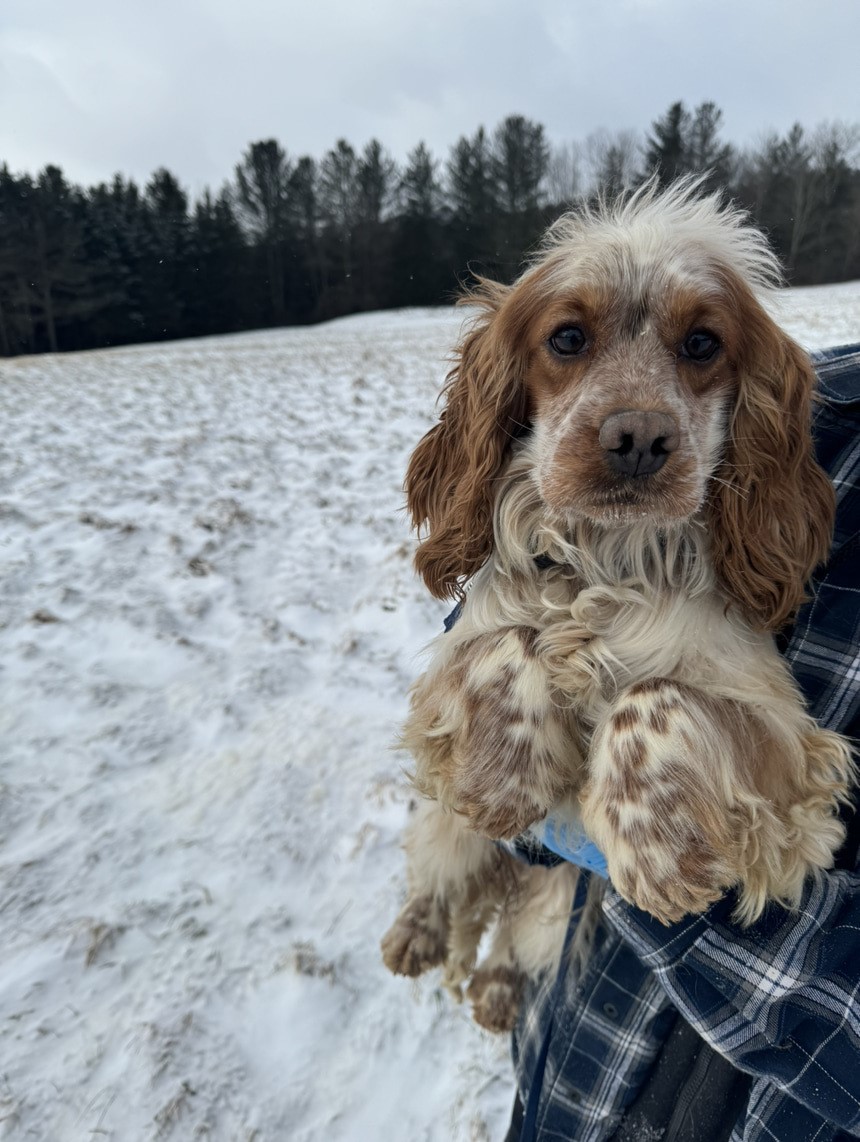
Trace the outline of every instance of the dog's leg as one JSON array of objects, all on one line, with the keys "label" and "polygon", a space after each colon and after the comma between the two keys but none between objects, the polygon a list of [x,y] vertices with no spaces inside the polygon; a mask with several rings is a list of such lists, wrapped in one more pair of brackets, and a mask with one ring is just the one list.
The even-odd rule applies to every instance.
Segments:
[{"label": "dog's leg", "polygon": [[463,819],[431,800],[421,804],[406,833],[408,895],[406,903],[381,943],[384,963],[395,974],[415,976],[448,960],[450,946],[454,953],[451,966],[452,976],[458,972],[463,979],[471,969],[482,932],[477,923],[482,913],[478,887],[484,879],[491,881],[497,873],[502,856],[491,842],[471,831]]},{"label": "dog's leg", "polygon": [[621,693],[604,722],[595,729],[589,761],[589,778],[582,796],[582,819],[587,832],[605,853],[612,882],[622,896],[668,924],[687,914],[702,912],[738,879],[740,848],[731,805],[736,766],[732,746],[713,703],[698,691],[669,679],[656,678],[631,686]]},{"label": "dog's leg", "polygon": [[500,1032],[511,1031],[517,1019],[526,980],[557,969],[563,947],[578,869],[571,865],[565,864],[553,868],[519,865],[515,884],[502,905],[498,925],[488,954],[474,972],[467,991],[476,1022],[488,1030]]},{"label": "dog's leg", "polygon": [[446,902],[427,894],[409,898],[392,926],[386,933],[381,942],[383,960],[387,968],[394,974],[416,977],[443,962],[447,953],[449,918]]},{"label": "dog's leg", "polygon": [[525,627],[508,627],[455,644],[444,660],[421,679],[414,690],[410,716],[404,729],[403,742],[416,759],[415,782],[422,791],[463,814],[475,831],[494,838],[512,838],[546,813],[561,794],[581,781],[582,757],[568,704],[551,684],[543,661],[536,648],[537,632]]},{"label": "dog's leg", "polygon": [[462,998],[462,986],[473,972],[481,939],[496,917],[500,904],[498,892],[494,891],[495,885],[489,876],[485,873],[464,887],[463,897],[451,906],[449,925],[448,950],[443,975],[443,985],[459,1002]]},{"label": "dog's leg", "polygon": [[654,678],[623,690],[605,721],[595,729],[589,765],[589,779],[582,796],[584,828],[606,854],[611,880],[622,896],[667,923],[704,910],[729,887],[739,886],[738,920],[750,922],[760,915],[768,898],[796,904],[805,877],[816,868],[827,867],[842,831],[834,812],[850,758],[843,739],[817,729],[794,701],[776,705],[768,714],[737,699],[720,698],[671,679]]}]

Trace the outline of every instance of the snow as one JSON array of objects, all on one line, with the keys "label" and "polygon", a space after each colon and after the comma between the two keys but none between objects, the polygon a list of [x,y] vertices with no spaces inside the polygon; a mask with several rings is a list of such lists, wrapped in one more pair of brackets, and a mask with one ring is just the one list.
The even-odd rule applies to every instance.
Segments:
[{"label": "snow", "polygon": [[[401,481],[409,453],[429,423],[463,314],[448,310],[407,310],[342,319],[323,326],[72,355],[14,359],[0,365],[0,687],[0,1042],[0,1137],[19,1139],[167,1139],[436,1142],[501,1138],[514,1089],[507,1041],[479,1030],[431,976],[413,983],[387,975],[377,945],[401,902],[404,867],[399,841],[412,798],[393,744],[424,644],[438,631],[446,606],[428,598],[411,571],[412,539],[402,507]],[[860,283],[789,292],[781,309],[784,324],[809,348],[860,339]]]}]

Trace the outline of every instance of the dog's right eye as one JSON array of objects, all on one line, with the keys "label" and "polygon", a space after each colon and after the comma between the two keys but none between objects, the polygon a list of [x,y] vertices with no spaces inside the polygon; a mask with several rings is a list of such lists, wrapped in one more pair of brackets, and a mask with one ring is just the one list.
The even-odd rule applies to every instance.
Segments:
[{"label": "dog's right eye", "polygon": [[570,356],[579,354],[586,348],[587,339],[583,330],[578,327],[563,327],[555,332],[548,340],[548,344],[555,353],[562,356]]}]

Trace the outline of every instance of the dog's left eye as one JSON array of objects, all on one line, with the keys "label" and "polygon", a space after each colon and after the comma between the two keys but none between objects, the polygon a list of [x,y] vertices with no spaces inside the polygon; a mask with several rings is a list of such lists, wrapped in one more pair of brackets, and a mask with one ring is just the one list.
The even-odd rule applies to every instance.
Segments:
[{"label": "dog's left eye", "polygon": [[563,356],[571,356],[582,352],[586,346],[587,339],[583,330],[578,327],[563,327],[555,332],[549,339],[548,343],[554,352]]},{"label": "dog's left eye", "polygon": [[714,335],[706,330],[693,330],[685,339],[681,348],[681,355],[695,362],[706,362],[712,359],[721,347],[719,339]]}]

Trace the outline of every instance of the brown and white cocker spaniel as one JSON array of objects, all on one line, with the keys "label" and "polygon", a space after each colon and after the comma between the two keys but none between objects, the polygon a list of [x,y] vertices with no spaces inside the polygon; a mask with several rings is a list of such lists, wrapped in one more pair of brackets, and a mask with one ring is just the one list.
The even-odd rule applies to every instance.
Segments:
[{"label": "brown and white cocker spaniel", "polygon": [[[836,812],[849,787],[850,753],[846,740],[815,725],[773,640],[804,598],[804,583],[829,550],[834,508],[833,488],[815,461],[809,427],[815,377],[805,353],[775,325],[756,296],[780,280],[777,259],[743,214],[688,180],[661,192],[652,182],[615,206],[581,207],[552,226],[530,268],[511,287],[484,281],[470,299],[482,312],[460,344],[439,421],[418,444],[405,485],[414,524],[426,530],[415,563],[433,595],[464,597],[460,621],[433,644],[430,665],[415,687],[403,739],[414,759],[414,784],[426,797],[407,834],[408,900],[383,942],[384,962],[395,972],[412,976],[441,963],[452,989],[467,979],[476,1020],[496,1030],[512,1026],[525,976],[554,968],[561,952],[577,869],[522,866],[492,841],[512,838],[551,812],[576,819],[605,855],[612,883],[622,896],[667,923],[703,910],[732,886],[738,890],[737,921],[751,923],[769,900],[796,905],[805,877],[829,866],[844,834]],[[476,968],[478,940],[492,921],[496,929],[488,955]]]}]

